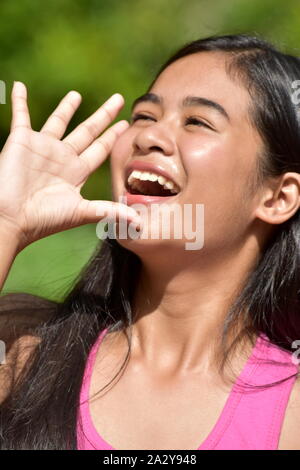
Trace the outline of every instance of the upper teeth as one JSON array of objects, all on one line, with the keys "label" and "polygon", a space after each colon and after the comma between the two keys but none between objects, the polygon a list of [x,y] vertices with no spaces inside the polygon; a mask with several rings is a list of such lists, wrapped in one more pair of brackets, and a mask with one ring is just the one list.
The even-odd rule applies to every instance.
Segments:
[{"label": "upper teeth", "polygon": [[132,183],[134,179],[137,179],[142,181],[146,181],[146,180],[155,182],[156,181],[166,189],[170,190],[172,193],[176,194],[180,191],[176,184],[169,180],[163,176],[150,172],[135,170],[133,171],[132,171],[128,178],[128,184]]}]

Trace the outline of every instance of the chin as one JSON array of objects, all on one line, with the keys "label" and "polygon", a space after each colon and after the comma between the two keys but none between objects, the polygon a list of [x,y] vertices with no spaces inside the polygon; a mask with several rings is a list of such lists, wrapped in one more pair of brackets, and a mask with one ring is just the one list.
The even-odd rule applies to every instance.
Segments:
[{"label": "chin", "polygon": [[122,238],[116,237],[116,241],[123,247],[135,253],[141,258],[146,255],[150,254],[153,256],[158,255],[161,259],[165,257],[170,260],[170,256],[174,256],[185,251],[185,241],[177,239],[167,239],[159,238],[155,239],[147,238],[138,238],[134,239],[129,237],[124,239]]}]

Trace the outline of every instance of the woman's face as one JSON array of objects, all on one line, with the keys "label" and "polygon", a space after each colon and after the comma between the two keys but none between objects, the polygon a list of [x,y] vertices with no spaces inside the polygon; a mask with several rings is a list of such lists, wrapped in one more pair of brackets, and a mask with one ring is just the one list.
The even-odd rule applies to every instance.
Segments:
[{"label": "woman's face", "polygon": [[[203,52],[187,56],[178,60],[166,68],[160,75],[150,90],[152,100],[140,100],[133,108],[132,116],[141,114],[117,140],[111,152],[111,162],[113,199],[119,202],[125,190],[125,176],[128,165],[142,162],[155,165],[157,170],[164,170],[180,188],[179,193],[163,200],[165,204],[175,204],[183,210],[186,205],[202,204],[204,209],[204,250],[229,249],[243,242],[254,219],[255,199],[246,191],[254,174],[257,156],[262,144],[259,135],[251,126],[248,119],[249,96],[243,85],[231,80],[226,73],[224,65],[224,56],[220,53]],[[148,247],[178,248],[182,249],[189,240],[184,236],[180,239],[153,239],[149,238],[132,240],[120,239],[119,243],[137,253]],[[149,231],[151,221],[144,229]],[[145,205],[150,210],[150,202]]]}]

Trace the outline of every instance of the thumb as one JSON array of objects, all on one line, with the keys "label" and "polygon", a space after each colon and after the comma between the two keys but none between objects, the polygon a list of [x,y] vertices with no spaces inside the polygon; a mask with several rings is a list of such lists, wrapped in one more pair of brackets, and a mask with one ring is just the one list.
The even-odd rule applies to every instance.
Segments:
[{"label": "thumb", "polygon": [[110,201],[97,200],[89,201],[91,200],[82,199],[79,209],[81,213],[81,217],[83,218],[83,223],[91,223],[98,222],[104,218],[112,219],[117,222],[124,220],[128,221],[128,223],[133,222],[141,227],[142,225],[142,220],[138,212],[129,206],[118,202]]}]

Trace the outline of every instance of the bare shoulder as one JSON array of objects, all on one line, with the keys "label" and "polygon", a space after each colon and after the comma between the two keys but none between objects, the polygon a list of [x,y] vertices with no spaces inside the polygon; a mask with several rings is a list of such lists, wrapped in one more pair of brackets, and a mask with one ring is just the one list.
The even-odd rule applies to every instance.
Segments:
[{"label": "bare shoulder", "polygon": [[[299,431],[300,423],[300,377],[298,376],[295,381],[292,387],[288,402],[286,409],[282,427],[279,442],[278,450],[300,450],[300,435]],[[298,367],[298,372],[300,369]]]},{"label": "bare shoulder", "polygon": [[26,364],[31,354],[40,342],[40,338],[32,335],[26,334],[15,339],[10,345],[8,350],[4,349],[5,354],[2,362],[0,366],[0,404],[6,399],[10,392],[12,383],[17,380]]}]

